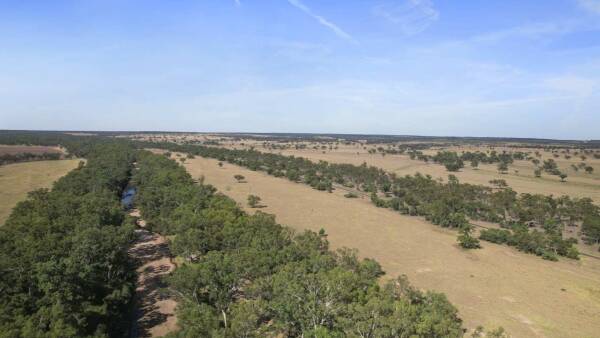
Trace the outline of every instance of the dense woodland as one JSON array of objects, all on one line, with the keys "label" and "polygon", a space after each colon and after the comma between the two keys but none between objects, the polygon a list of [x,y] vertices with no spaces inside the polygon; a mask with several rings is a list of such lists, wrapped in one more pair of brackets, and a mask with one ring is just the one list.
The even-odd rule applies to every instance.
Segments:
[{"label": "dense woodland", "polygon": [[4,225],[0,227],[0,337],[80,337],[87,336],[100,337],[109,336],[116,337],[125,335],[129,324],[129,304],[133,294],[135,273],[127,255],[127,250],[133,238],[133,223],[126,218],[120,202],[120,194],[128,181],[135,154],[133,147],[120,143],[107,141],[91,146],[85,142],[68,149],[87,158],[87,162],[57,181],[51,191],[44,189],[31,192],[26,200],[17,205]]},{"label": "dense woodland", "polygon": [[[508,186],[499,184],[496,188],[462,183],[451,174],[446,183],[421,174],[399,177],[374,166],[329,163],[324,161],[316,163],[300,157],[287,156],[250,150],[232,150],[223,148],[169,143],[151,143],[143,142],[138,145],[183,152],[213,158],[246,167],[252,170],[260,170],[277,177],[285,177],[291,181],[305,183],[318,190],[331,191],[337,186],[355,189],[372,194],[372,201],[376,206],[390,208],[407,215],[423,216],[433,223],[441,226],[459,229],[464,226],[466,219],[479,220],[498,223],[512,236],[513,240],[504,242],[526,252],[535,254],[550,260],[556,260],[558,256],[578,258],[578,251],[574,246],[576,239],[563,239],[562,232],[564,228],[583,223],[582,234],[587,243],[598,241],[600,232],[597,220],[600,210],[589,198],[571,198],[567,196],[554,197],[535,194],[518,194]],[[491,238],[484,235],[483,240]]]},{"label": "dense woodland", "polygon": [[175,235],[170,245],[172,252],[186,261],[169,278],[169,286],[180,300],[178,307],[178,323],[182,329],[172,337],[258,337],[282,335],[289,337],[407,337],[415,335],[425,337],[458,337],[464,334],[455,308],[448,302],[443,294],[431,292],[421,292],[410,286],[405,277],[400,277],[380,286],[377,281],[383,273],[378,263],[370,259],[358,260],[355,251],[347,249],[334,252],[329,250],[325,234],[307,231],[298,235],[277,224],[273,216],[259,212],[253,215],[246,214],[229,198],[216,192],[214,188],[201,182],[196,185],[184,168],[166,157],[146,152],[140,155],[138,163],[139,169],[132,178],[139,191],[136,201],[144,218],[153,229],[167,235]]}]

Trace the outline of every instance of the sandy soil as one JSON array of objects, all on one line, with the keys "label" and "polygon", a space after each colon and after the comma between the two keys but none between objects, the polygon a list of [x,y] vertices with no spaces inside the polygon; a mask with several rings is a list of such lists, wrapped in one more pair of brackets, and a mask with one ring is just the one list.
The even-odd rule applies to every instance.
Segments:
[{"label": "sandy soil", "polygon": [[15,205],[26,198],[28,192],[41,188],[50,188],[53,182],[66,174],[71,170],[77,167],[80,160],[74,160],[38,161],[33,162],[19,163],[0,166],[0,225],[4,223]]},{"label": "sandy soil", "polygon": [[[130,256],[140,265],[137,269],[138,278],[135,297],[136,311],[136,321],[132,327],[133,337],[161,337],[177,329],[177,320],[175,315],[176,301],[163,291],[164,285],[162,278],[174,270],[175,266],[172,262],[166,239],[162,236],[144,229],[145,223],[142,219],[138,219],[138,224],[140,228],[136,230],[137,240],[129,252]],[[135,217],[139,217],[139,211],[135,210],[130,214]]]},{"label": "sandy soil", "polygon": [[[216,160],[198,158],[186,160],[185,166],[194,177],[204,176],[206,181],[233,198],[251,213],[256,209],[247,209],[246,201],[249,194],[259,195],[266,207],[259,210],[277,215],[278,221],[297,230],[326,228],[332,248],[346,247],[357,248],[362,257],[372,257],[380,262],[390,278],[405,273],[417,287],[444,292],[458,308],[466,326],[472,329],[478,324],[490,328],[503,325],[514,337],[595,337],[600,330],[600,261],[584,257],[580,262],[564,259],[558,262],[549,262],[532,255],[522,253],[508,247],[483,242],[483,250],[465,251],[456,246],[456,233],[435,226],[415,217],[404,216],[387,209],[376,208],[366,199],[345,199],[341,190],[331,194],[317,191],[305,185],[294,183],[226,163],[219,169]],[[235,183],[234,174],[243,174],[248,183]]]}]

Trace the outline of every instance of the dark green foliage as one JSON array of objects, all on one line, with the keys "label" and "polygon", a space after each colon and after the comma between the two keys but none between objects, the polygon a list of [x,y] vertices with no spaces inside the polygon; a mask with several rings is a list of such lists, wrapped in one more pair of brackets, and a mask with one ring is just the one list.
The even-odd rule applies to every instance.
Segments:
[{"label": "dark green foliage", "polygon": [[473,168],[477,168],[481,162],[489,164],[496,163],[503,163],[503,166],[513,163],[514,160],[524,160],[528,158],[528,154],[520,151],[507,153],[505,151],[499,154],[495,150],[488,153],[467,151],[460,154],[453,151],[443,151],[439,152],[434,156],[424,155],[422,152],[413,150],[408,152],[411,159],[417,159],[426,162],[433,160],[437,163],[444,165],[448,171],[457,171],[464,166],[463,162],[469,162]]},{"label": "dark green foliage", "polygon": [[472,249],[481,248],[481,246],[478,239],[472,236],[473,226],[467,223],[465,223],[460,227],[459,234],[457,238],[459,245],[463,248],[468,249]]},{"label": "dark green foliage", "polygon": [[62,157],[60,153],[43,153],[39,154],[27,153],[20,153],[18,154],[6,154],[0,155],[0,165],[15,163],[32,161],[49,160],[58,160]]},{"label": "dark green foliage", "polygon": [[546,172],[552,175],[557,175],[557,176],[561,174],[561,172],[558,168],[558,166],[556,162],[552,159],[548,159],[543,162],[542,169]]},{"label": "dark green foliage", "polygon": [[570,258],[577,259],[579,254],[573,245],[577,241],[573,239],[562,239],[561,236],[551,232],[541,232],[537,230],[529,231],[525,226],[519,225],[514,225],[511,230],[503,229],[487,229],[480,232],[480,239],[499,244],[505,244],[516,247],[518,250],[538,255],[547,260],[557,260],[558,255]]},{"label": "dark green foliage", "polygon": [[480,236],[479,237],[480,239],[499,244],[503,244],[508,243],[510,236],[511,238],[511,233],[509,230],[501,229],[485,229],[480,232]]},{"label": "dark green foliage", "polygon": [[444,151],[442,152],[438,152],[433,158],[434,161],[444,165],[448,171],[454,172],[459,170],[464,167],[463,161],[457,153],[453,152]]},{"label": "dark green foliage", "polygon": [[171,244],[172,252],[183,257],[186,263],[177,268],[168,281],[171,290],[179,297],[178,318],[179,332],[173,333],[171,337],[254,337],[277,336],[296,337],[303,336],[342,337],[356,335],[367,328],[370,337],[427,336],[460,337],[464,333],[456,310],[442,294],[422,292],[412,288],[404,278],[395,279],[382,287],[377,280],[383,273],[378,263],[369,259],[359,260],[355,251],[347,249],[330,252],[324,230],[318,234],[308,231],[297,235],[276,223],[274,217],[260,212],[250,216],[241,211],[234,202],[216,192],[212,187],[194,183],[183,168],[161,156],[142,153],[138,162],[140,168],[133,176],[140,193],[138,204],[153,226],[159,221],[161,225],[157,230],[176,235]]},{"label": "dark green foliage", "polygon": [[600,243],[600,216],[596,215],[589,215],[583,220],[582,231],[584,236],[584,240],[588,243]]},{"label": "dark green foliage", "polygon": [[16,206],[6,223],[0,229],[0,333],[8,337],[42,337],[121,336],[127,331],[129,303],[133,293],[134,272],[126,252],[133,237],[133,225],[127,222],[119,200],[122,190],[127,183],[135,153],[133,149],[120,143],[97,145],[86,149],[87,165],[81,166],[56,182],[52,191],[43,189],[31,192],[27,199]]}]

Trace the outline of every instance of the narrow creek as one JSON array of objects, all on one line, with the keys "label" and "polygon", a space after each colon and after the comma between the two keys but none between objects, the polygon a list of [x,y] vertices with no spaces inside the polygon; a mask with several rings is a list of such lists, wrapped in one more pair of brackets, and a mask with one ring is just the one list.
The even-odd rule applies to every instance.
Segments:
[{"label": "narrow creek", "polygon": [[129,211],[129,215],[136,218],[136,223],[138,227],[135,231],[136,239],[128,252],[129,256],[136,262],[137,279],[134,300],[134,316],[132,324],[130,337],[160,337],[177,330],[177,320],[175,314],[176,300],[165,291],[164,278],[175,269],[167,241],[165,237],[146,228],[146,223],[141,217],[140,211],[134,208],[135,196],[137,191],[135,187],[129,187],[124,191],[121,201],[124,208]]}]

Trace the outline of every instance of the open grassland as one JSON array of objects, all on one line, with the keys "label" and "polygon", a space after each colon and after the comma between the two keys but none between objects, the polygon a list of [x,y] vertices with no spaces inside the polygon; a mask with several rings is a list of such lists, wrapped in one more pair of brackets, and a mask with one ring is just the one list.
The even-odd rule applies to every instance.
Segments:
[{"label": "open grassland", "polygon": [[448,172],[443,165],[435,163],[428,163],[418,160],[411,160],[408,155],[374,154],[369,154],[367,150],[379,147],[386,147],[386,145],[361,145],[357,144],[349,145],[339,144],[337,149],[312,149],[317,144],[307,144],[307,149],[267,149],[262,147],[262,142],[245,140],[241,142],[230,142],[222,145],[228,148],[246,149],[251,146],[260,151],[271,152],[302,157],[315,161],[323,160],[333,163],[347,163],[358,165],[364,163],[381,168],[399,175],[412,175],[418,172],[437,178],[447,179],[449,174],[453,174],[458,177],[461,182],[475,184],[490,185],[489,181],[495,179],[504,179],[512,189],[520,193],[537,193],[547,195],[568,195],[572,197],[588,197],[593,199],[596,203],[600,203],[600,160],[588,155],[584,162],[594,168],[594,172],[590,175],[581,169],[576,171],[570,166],[582,162],[580,156],[573,156],[569,159],[565,159],[562,153],[557,159],[550,152],[540,149],[468,146],[436,148],[423,151],[427,155],[435,155],[438,150],[460,151],[483,151],[494,150],[500,153],[504,150],[508,151],[528,151],[533,154],[537,149],[541,155],[540,161],[551,159],[555,160],[560,170],[568,175],[566,182],[561,182],[559,177],[543,173],[539,179],[534,176],[535,165],[531,161],[515,160],[509,167],[508,173],[502,175],[498,172],[496,164],[480,164],[478,169],[471,168],[468,163],[458,172]]},{"label": "open grassland", "polygon": [[52,183],[76,167],[80,160],[74,160],[41,161],[21,163],[0,166],[0,224],[1,226],[9,215],[12,209],[19,201],[24,200],[30,191],[41,188],[47,188],[51,187]]},{"label": "open grassland", "polygon": [[[342,190],[330,194],[314,190],[310,187],[249,170],[226,163],[220,168],[216,160],[196,158],[186,160],[185,166],[194,177],[204,176],[206,181],[233,198],[245,207],[248,194],[260,195],[265,207],[258,210],[275,214],[280,222],[297,230],[309,229],[317,231],[322,227],[326,230],[333,248],[346,247],[357,248],[361,256],[378,259],[390,278],[405,273],[417,287],[444,292],[459,309],[467,327],[472,328],[480,324],[490,327],[503,326],[515,337],[545,336],[550,337],[595,337],[600,329],[600,261],[585,257],[580,261],[562,259],[558,262],[545,261],[532,255],[521,253],[511,248],[484,242],[483,250],[465,251],[456,246],[456,233],[430,224],[419,218],[404,216],[387,209],[376,208],[367,199],[344,199]],[[248,183],[235,183],[234,174],[244,175]]]}]

